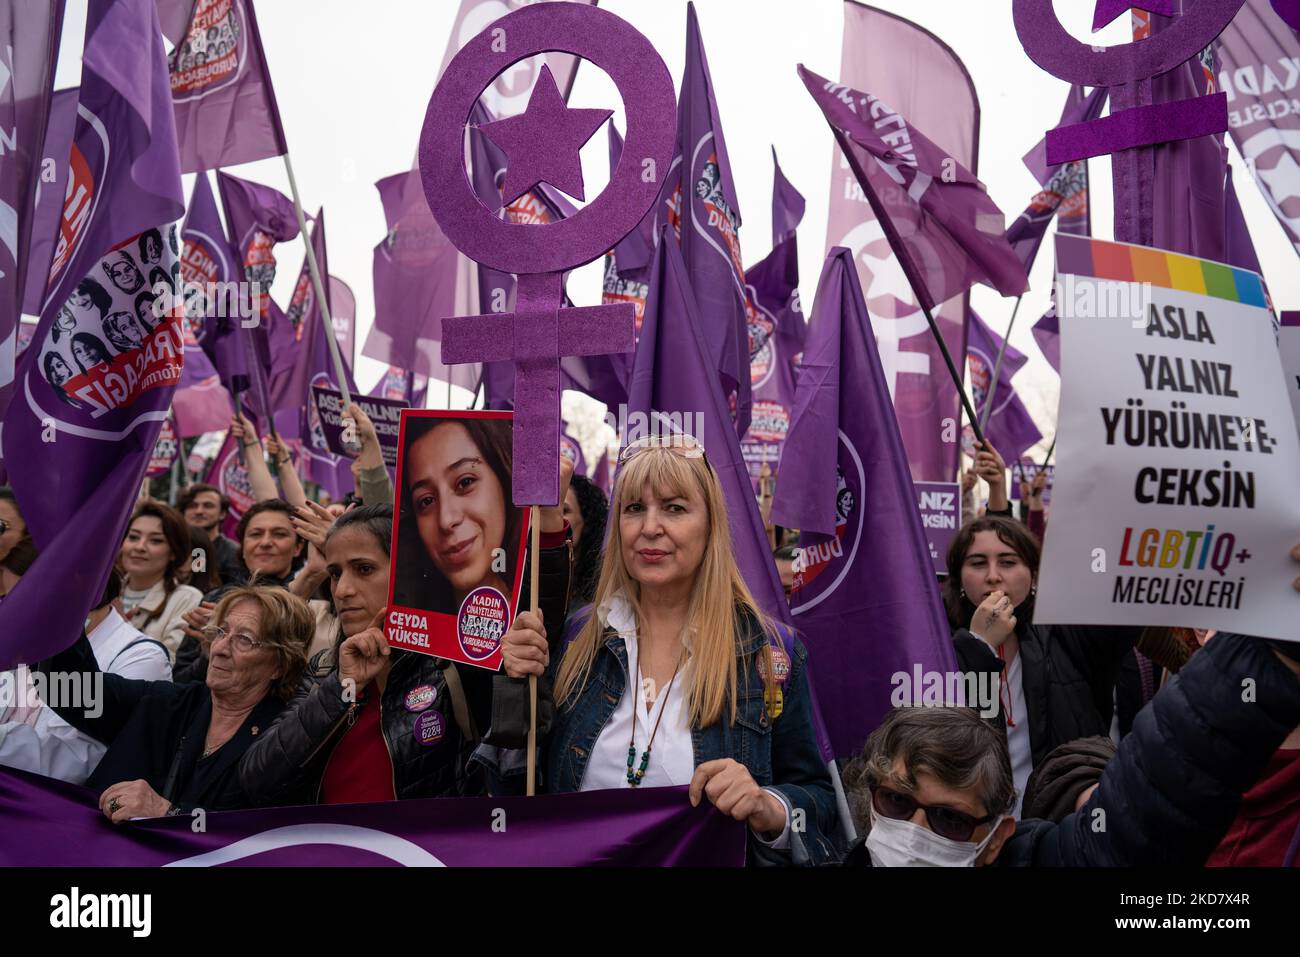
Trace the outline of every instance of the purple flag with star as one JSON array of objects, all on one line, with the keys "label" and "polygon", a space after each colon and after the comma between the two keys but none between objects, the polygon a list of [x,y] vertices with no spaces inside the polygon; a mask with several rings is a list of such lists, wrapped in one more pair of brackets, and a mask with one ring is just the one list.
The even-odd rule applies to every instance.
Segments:
[{"label": "purple flag with star", "polygon": [[1300,62],[1300,31],[1289,29],[1265,0],[1247,0],[1217,40],[1220,85],[1228,100],[1229,133],[1252,171],[1256,183],[1294,248],[1300,255],[1300,104],[1300,81],[1296,64]]},{"label": "purple flag with star", "polygon": [[687,3],[686,62],[678,106],[677,156],[656,209],[655,230],[666,222],[673,227],[705,325],[704,332],[726,394],[735,393],[733,418],[737,435],[744,435],[750,423],[752,396],[748,366],[751,358],[746,323],[744,272],[738,234],[741,216],[701,32],[693,3]]},{"label": "purple flag with star", "polygon": [[418,168],[383,178],[375,183],[382,201],[388,233],[373,249],[374,322],[361,349],[363,355],[418,375],[441,380],[477,392],[481,375],[479,364],[445,366],[440,361],[441,318],[455,313],[457,252],[442,233],[425,200]]},{"label": "purple flag with star", "polygon": [[[645,320],[637,346],[629,387],[628,420],[639,413],[648,422],[656,419],[658,431],[687,431],[700,441],[725,493],[732,550],[741,573],[758,606],[778,621],[789,623],[789,611],[742,453],[717,377],[699,312],[679,247],[661,236],[653,263]],[[635,440],[639,435],[620,436],[621,444]]]},{"label": "purple flag with star", "polygon": [[8,405],[15,375],[17,336],[28,275],[35,274],[42,279],[49,262],[48,246],[43,260],[30,257],[36,213],[36,200],[42,169],[43,148],[52,113],[53,82],[64,9],[63,1],[34,4],[5,0],[0,3],[0,38],[7,51],[0,81],[0,126],[5,140],[0,146],[0,418]]},{"label": "purple flag with star", "polygon": [[170,85],[179,139],[182,171],[187,173],[238,165],[288,152],[251,0],[158,0],[160,11],[170,23],[179,23],[188,8],[187,26],[175,45],[170,64]]},{"label": "purple flag with star", "polygon": [[942,605],[906,457],[851,251],[840,246],[829,253],[819,282],[803,356],[793,419],[784,447],[771,518],[775,524],[802,529],[790,605],[792,618],[817,668],[817,694],[836,757],[856,755],[891,703],[891,674],[955,671],[951,635]]},{"label": "purple flag with star", "polygon": [[[39,325],[18,371],[14,399],[4,418],[3,439],[19,509],[40,552],[36,564],[0,605],[0,668],[38,659],[67,647],[76,639],[113,563],[158,434],[181,375],[184,343],[180,308],[154,310],[155,299],[170,300],[180,271],[176,223],[184,209],[174,124],[167,88],[166,59],[153,0],[88,0],[78,116],[72,142],[68,192]],[[57,582],[58,601],[50,601],[50,582]],[[157,272],[161,288],[149,281]]]},{"label": "purple flag with star", "polygon": [[[1008,344],[1005,350],[996,388],[992,391],[994,407],[990,412],[987,408],[993,373],[1003,341],[972,309],[969,316],[967,343],[967,363],[971,382],[972,400],[976,413],[984,423],[983,433],[1007,462],[1018,460],[1024,452],[1039,442],[1042,436],[1012,384],[1012,379],[1028,358]],[[974,457],[974,437],[968,425],[964,435],[967,453]]]}]

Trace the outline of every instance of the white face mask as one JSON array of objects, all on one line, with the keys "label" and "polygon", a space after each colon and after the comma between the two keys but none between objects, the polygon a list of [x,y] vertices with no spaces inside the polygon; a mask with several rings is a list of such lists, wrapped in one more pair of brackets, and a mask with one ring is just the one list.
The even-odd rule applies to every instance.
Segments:
[{"label": "white face mask", "polygon": [[887,867],[973,867],[977,859],[991,841],[1004,815],[1000,815],[993,823],[987,836],[980,843],[952,841],[937,834],[926,827],[907,821],[895,820],[879,816],[872,807],[870,813],[872,826],[865,843],[874,866]]}]

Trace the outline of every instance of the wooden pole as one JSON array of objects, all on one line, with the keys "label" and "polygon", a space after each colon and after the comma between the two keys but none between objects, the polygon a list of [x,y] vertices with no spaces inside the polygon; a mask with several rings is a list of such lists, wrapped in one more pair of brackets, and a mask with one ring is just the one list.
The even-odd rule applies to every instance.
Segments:
[{"label": "wooden pole", "polygon": [[[530,711],[527,744],[527,771],[526,796],[534,796],[536,792],[537,728],[537,676],[529,675],[529,703]],[[534,505],[530,510],[530,608],[539,614],[539,563],[540,541],[540,508]]]}]

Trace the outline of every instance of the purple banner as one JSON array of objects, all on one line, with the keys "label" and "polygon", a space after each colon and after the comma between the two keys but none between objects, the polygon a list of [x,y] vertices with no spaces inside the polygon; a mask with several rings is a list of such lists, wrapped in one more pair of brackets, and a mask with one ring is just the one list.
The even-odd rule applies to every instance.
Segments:
[{"label": "purple banner", "polygon": [[919,511],[935,573],[941,577],[947,574],[946,556],[949,548],[961,524],[961,488],[959,483],[944,483],[914,482],[914,487]]},{"label": "purple banner", "polygon": [[[544,867],[609,866],[744,866],[746,841],[744,825],[720,814],[706,801],[692,808],[685,787],[608,790],[523,798],[498,797],[408,800],[369,804],[307,806],[207,813],[205,829],[196,833],[188,816],[155,818],[118,826],[107,821],[97,805],[98,795],[84,788],[20,771],[0,768],[0,818],[12,825],[0,845],[0,866],[263,866],[489,866]],[[500,819],[505,825],[499,830],[484,823]]]},{"label": "purple banner", "polygon": [[180,443],[172,422],[169,418],[163,422],[148,463],[145,474],[148,479],[168,473],[179,452]]},{"label": "purple banner", "polygon": [[[353,394],[353,401],[360,406],[374,425],[385,465],[391,470],[396,468],[401,410],[411,406],[405,401]],[[351,453],[343,441],[344,425],[342,421],[344,411],[342,395],[338,390],[313,385],[311,389],[315,410],[328,450],[339,457],[350,457]]]}]

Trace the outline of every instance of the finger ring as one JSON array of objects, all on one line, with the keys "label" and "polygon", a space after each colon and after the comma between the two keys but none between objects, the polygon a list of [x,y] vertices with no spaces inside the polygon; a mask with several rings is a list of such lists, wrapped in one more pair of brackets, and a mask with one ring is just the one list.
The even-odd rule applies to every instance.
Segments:
[{"label": "finger ring", "polygon": [[108,804],[108,809],[110,813],[115,813],[121,809],[121,805],[117,798],[111,798]]}]

